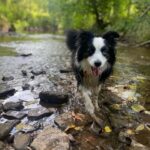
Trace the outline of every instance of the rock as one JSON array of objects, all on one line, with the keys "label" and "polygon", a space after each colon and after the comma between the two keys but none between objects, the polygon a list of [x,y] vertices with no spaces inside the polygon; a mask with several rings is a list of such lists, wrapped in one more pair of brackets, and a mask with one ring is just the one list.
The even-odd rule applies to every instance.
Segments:
[{"label": "rock", "polygon": [[69,136],[67,134],[56,128],[50,127],[52,126],[48,126],[46,127],[45,127],[43,131],[35,138],[31,145],[32,148],[38,150],[69,150]]},{"label": "rock", "polygon": [[22,88],[24,90],[29,90],[30,88],[30,84],[27,84],[27,83],[23,85]]},{"label": "rock", "polygon": [[10,120],[12,121],[8,121],[4,123],[0,123],[0,140],[2,140],[6,138],[9,134],[10,132],[13,128],[15,126],[21,121],[17,120]]},{"label": "rock", "polygon": [[43,74],[45,74],[47,73],[43,70],[32,70],[31,73],[36,76]]},{"label": "rock", "polygon": [[49,92],[47,91],[43,92],[45,91],[39,93],[40,103],[43,104],[50,105],[59,106],[63,104],[68,102],[69,98],[70,97],[66,94],[62,93],[57,92],[59,93],[53,92]]},{"label": "rock", "polygon": [[32,55],[32,53],[28,53],[26,54],[19,54],[19,56],[26,57],[28,57]]},{"label": "rock", "polygon": [[0,150],[3,150],[5,148],[5,144],[1,141],[0,142]]},{"label": "rock", "polygon": [[22,102],[9,102],[5,103],[3,107],[4,109],[4,111],[13,110],[20,110],[24,108],[24,107]]},{"label": "rock", "polygon": [[0,99],[6,98],[6,97],[14,95],[14,93],[17,91],[13,88],[7,87],[2,87],[4,86],[0,87]]},{"label": "rock", "polygon": [[13,145],[16,150],[26,150],[27,148],[27,146],[29,146],[31,142],[32,139],[30,135],[28,134],[21,134],[23,133],[15,135],[14,140],[14,141]]},{"label": "rock", "polygon": [[9,111],[3,114],[3,116],[4,118],[9,119],[20,119],[24,118],[27,114],[19,111]]},{"label": "rock", "polygon": [[36,77],[32,75],[31,78],[32,79],[34,79]]},{"label": "rock", "polygon": [[12,76],[3,76],[2,79],[4,81],[9,81],[14,80],[14,77]]},{"label": "rock", "polygon": [[0,103],[0,115],[3,111],[3,105],[4,104]]},{"label": "rock", "polygon": [[27,71],[25,70],[23,70],[21,71],[23,76],[26,77],[27,75]]},{"label": "rock", "polygon": [[35,108],[30,110],[28,113],[28,118],[31,120],[36,120],[49,116],[56,111],[54,110],[56,109],[50,108],[52,109],[48,109],[43,107],[38,107],[40,108]]},{"label": "rock", "polygon": [[62,69],[61,68],[60,73],[69,73],[74,71],[72,70],[68,70]]},{"label": "rock", "polygon": [[63,130],[64,130],[69,126],[73,124],[75,124],[75,120],[74,120],[72,115],[71,112],[67,112],[65,113],[64,113],[56,117],[54,121],[55,121],[56,125],[58,125],[59,128]]}]

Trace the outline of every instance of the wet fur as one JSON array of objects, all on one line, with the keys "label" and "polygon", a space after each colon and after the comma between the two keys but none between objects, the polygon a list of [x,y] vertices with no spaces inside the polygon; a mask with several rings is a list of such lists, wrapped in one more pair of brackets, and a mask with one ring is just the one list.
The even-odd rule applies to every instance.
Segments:
[{"label": "wet fur", "polygon": [[[98,95],[100,85],[105,82],[105,81],[111,74],[113,70],[113,66],[115,63],[116,58],[115,56],[116,52],[115,50],[116,42],[116,38],[120,37],[119,36],[117,32],[110,31],[106,33],[100,37],[95,37],[93,33],[86,31],[76,31],[72,30],[67,33],[67,37],[66,42],[69,49],[71,50],[72,54],[72,66],[77,82],[79,89],[80,89],[85,100],[85,106],[87,111],[93,116],[95,113],[95,107],[97,107],[98,107],[98,102],[96,102],[97,104],[96,103],[97,106],[94,106],[94,105],[90,97],[92,93],[96,93]],[[101,62],[101,66],[98,68],[100,68],[102,73],[98,76],[93,76],[91,68],[92,66],[93,68],[96,61]]]}]

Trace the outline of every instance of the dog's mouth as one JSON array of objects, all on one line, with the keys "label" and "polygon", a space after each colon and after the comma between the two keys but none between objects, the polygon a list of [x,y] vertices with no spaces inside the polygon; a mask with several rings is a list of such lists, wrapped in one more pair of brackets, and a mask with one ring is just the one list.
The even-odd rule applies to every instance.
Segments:
[{"label": "dog's mouth", "polygon": [[101,75],[102,71],[100,68],[96,67],[91,67],[92,72],[94,76],[98,76]]}]

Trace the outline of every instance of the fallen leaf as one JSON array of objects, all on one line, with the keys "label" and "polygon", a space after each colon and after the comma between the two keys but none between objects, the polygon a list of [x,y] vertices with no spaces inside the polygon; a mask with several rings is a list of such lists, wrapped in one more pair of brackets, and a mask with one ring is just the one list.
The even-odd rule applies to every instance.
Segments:
[{"label": "fallen leaf", "polygon": [[136,129],[135,131],[140,131],[144,130],[144,124],[140,124]]},{"label": "fallen leaf", "polygon": [[131,106],[132,110],[134,110],[136,112],[140,112],[145,110],[145,109],[142,105],[136,104],[135,104]]},{"label": "fallen leaf", "polygon": [[81,131],[83,128],[83,126],[76,126],[73,124],[71,125],[70,125],[65,129],[65,133],[66,132],[71,129],[73,129],[77,131]]},{"label": "fallen leaf", "polygon": [[79,113],[75,114],[76,113],[72,112],[72,116],[74,120],[78,120],[82,121],[84,117],[84,115]]},{"label": "fallen leaf", "polygon": [[130,129],[127,129],[126,133],[129,135],[133,135],[134,133],[134,131]]},{"label": "fallen leaf", "polygon": [[112,132],[111,128],[109,126],[105,126],[104,128],[104,132],[108,133]]},{"label": "fallen leaf", "polygon": [[119,104],[115,104],[111,105],[111,107],[112,108],[116,110],[120,110],[121,108]]}]

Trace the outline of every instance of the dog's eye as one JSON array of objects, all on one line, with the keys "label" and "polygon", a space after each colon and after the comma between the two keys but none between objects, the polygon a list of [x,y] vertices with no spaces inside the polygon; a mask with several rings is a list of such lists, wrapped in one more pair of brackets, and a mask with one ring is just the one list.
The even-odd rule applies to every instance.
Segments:
[{"label": "dog's eye", "polygon": [[89,49],[88,47],[88,54],[91,55],[94,53],[95,49],[94,47],[90,47]]}]

